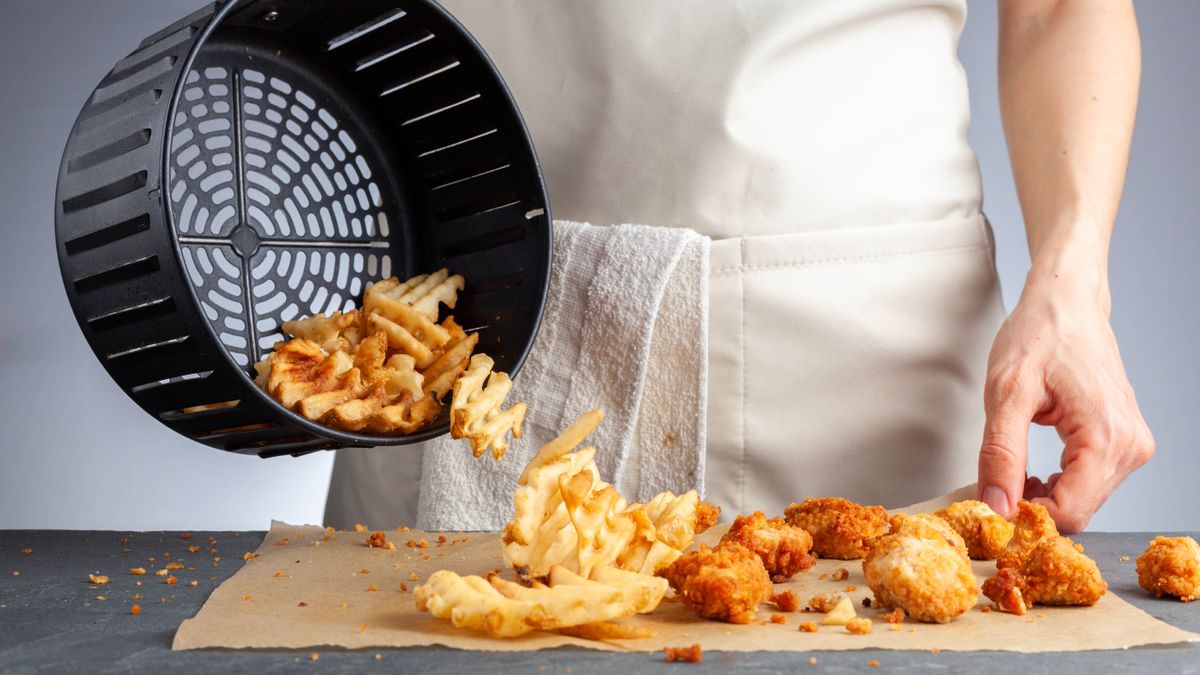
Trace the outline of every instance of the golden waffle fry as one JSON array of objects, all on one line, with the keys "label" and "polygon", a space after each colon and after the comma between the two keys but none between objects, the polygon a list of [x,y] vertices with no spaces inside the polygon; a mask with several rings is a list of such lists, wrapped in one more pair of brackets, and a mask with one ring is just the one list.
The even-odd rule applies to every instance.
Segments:
[{"label": "golden waffle fry", "polygon": [[551,630],[604,622],[653,610],[661,601],[667,587],[665,579],[619,571],[596,569],[596,578],[586,578],[557,567],[551,570],[549,585],[523,586],[494,576],[486,580],[477,576],[462,577],[448,570],[436,571],[425,583],[414,589],[414,598],[419,609],[449,620],[457,627],[482,630],[495,637],[513,637],[537,630]]},{"label": "golden waffle fry", "polygon": [[453,384],[453,395],[451,403],[451,437],[456,438],[468,438],[476,458],[488,449],[497,460],[502,458],[507,449],[507,434],[511,431],[514,438],[520,438],[526,405],[520,401],[506,410],[501,407],[513,385],[507,374],[493,371],[494,361],[485,354],[477,354],[471,357],[469,366]]},{"label": "golden waffle fry", "polygon": [[338,340],[344,340],[342,333],[359,322],[359,315],[357,311],[352,311],[347,313],[335,312],[331,315],[318,314],[300,319],[284,322],[281,327],[284,333],[294,338],[303,338],[312,341],[327,351],[336,351],[340,345]]},{"label": "golden waffle fry", "polygon": [[560,476],[559,485],[562,497],[577,538],[577,571],[586,577],[594,567],[612,565],[633,539],[637,524],[631,516],[622,513],[626,502],[612,485],[603,484],[596,492],[592,491],[593,477],[590,471],[586,470],[574,476]]}]

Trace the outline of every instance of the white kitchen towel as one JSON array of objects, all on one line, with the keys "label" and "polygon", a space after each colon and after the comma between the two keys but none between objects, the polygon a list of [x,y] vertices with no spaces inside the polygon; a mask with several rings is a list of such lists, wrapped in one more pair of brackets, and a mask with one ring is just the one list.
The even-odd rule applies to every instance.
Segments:
[{"label": "white kitchen towel", "polygon": [[554,225],[554,264],[540,331],[508,400],[528,403],[523,438],[513,441],[504,459],[498,463],[488,456],[473,458],[464,442],[443,437],[425,444],[417,526],[426,530],[494,530],[502,528],[511,516],[517,479],[528,459],[580,414],[595,407],[605,408],[605,421],[586,443],[597,448],[597,464],[603,478],[631,499],[643,499],[662,490],[703,489],[706,416],[709,240],[691,230],[634,225],[600,226],[558,220]]}]

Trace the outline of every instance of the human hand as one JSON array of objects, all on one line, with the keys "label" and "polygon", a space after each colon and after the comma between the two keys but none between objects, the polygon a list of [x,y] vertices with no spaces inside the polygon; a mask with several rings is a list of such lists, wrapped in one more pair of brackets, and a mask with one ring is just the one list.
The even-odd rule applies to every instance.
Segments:
[{"label": "human hand", "polygon": [[[1107,287],[1101,292],[1079,292],[1057,272],[1033,270],[1018,305],[999,330],[990,353],[985,388],[986,423],[979,459],[979,498],[1006,517],[1022,497],[1044,504],[1063,532],[1081,532],[1111,493],[1127,476],[1151,458],[1156,445],[1136,403],[1134,392],[1127,378],[1109,321]],[[1046,478],[1026,477],[1028,427],[1030,422],[1055,427],[1064,444],[1060,465],[1062,470]]]}]

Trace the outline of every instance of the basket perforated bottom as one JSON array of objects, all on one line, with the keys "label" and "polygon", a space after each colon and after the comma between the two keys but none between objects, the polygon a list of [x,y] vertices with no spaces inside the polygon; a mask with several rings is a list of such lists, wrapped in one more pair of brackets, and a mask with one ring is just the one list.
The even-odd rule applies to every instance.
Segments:
[{"label": "basket perforated bottom", "polygon": [[249,367],[284,337],[279,328],[284,321],[321,312],[345,311],[354,308],[367,280],[407,273],[409,265],[393,256],[409,247],[403,246],[395,169],[386,163],[378,145],[382,137],[347,111],[355,109],[317,74],[273,51],[218,41],[204,47],[187,79],[174,124],[168,188],[182,259],[206,317],[222,345],[240,367]]}]

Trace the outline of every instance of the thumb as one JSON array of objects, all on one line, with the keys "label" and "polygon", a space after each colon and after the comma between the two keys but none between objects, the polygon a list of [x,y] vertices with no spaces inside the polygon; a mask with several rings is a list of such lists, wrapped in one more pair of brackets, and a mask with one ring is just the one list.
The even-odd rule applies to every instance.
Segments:
[{"label": "thumb", "polygon": [[999,515],[1008,517],[1023,494],[1026,478],[1028,431],[1036,406],[1032,393],[1018,387],[993,384],[989,383],[985,397],[986,422],[979,457],[978,487],[980,500],[986,503]]}]

